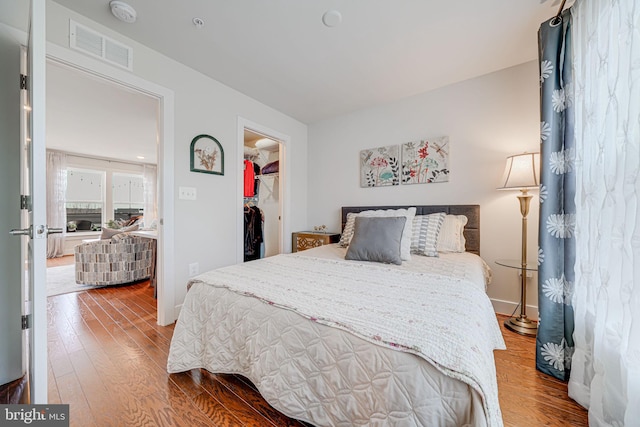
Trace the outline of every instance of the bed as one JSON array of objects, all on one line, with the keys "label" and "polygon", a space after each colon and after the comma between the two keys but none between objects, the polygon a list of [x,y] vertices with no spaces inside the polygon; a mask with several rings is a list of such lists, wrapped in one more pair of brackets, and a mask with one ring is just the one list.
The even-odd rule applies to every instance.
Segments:
[{"label": "bed", "polygon": [[[214,270],[192,279],[173,335],[167,368],[170,373],[202,368],[214,373],[240,374],[251,380],[268,403],[287,416],[320,426],[502,426],[493,350],[506,348],[486,290],[491,272],[479,256],[479,207],[475,205],[454,206],[416,206],[416,216],[445,211],[448,215],[465,215],[468,219],[464,232],[466,252],[442,253],[437,257],[414,256],[398,265],[345,260],[346,248],[333,244],[293,254],[281,255]],[[399,208],[398,207],[347,207],[342,209],[343,229],[347,226],[349,214]]]}]

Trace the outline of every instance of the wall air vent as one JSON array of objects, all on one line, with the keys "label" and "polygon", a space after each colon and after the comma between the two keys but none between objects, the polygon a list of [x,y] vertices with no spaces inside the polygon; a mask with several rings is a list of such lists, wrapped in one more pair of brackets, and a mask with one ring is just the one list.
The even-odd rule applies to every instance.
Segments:
[{"label": "wall air vent", "polygon": [[126,69],[132,72],[133,49],[127,46],[74,21],[70,19],[70,46],[71,48],[101,59],[106,62]]}]

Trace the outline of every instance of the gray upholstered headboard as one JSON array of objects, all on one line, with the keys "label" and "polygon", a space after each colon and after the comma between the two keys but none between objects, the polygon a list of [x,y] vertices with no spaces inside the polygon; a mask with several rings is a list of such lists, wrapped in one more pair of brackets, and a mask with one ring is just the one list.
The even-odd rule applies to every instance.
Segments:
[{"label": "gray upholstered headboard", "polygon": [[416,215],[426,215],[431,213],[444,212],[448,214],[459,215],[464,215],[468,218],[468,222],[465,227],[464,234],[466,241],[466,251],[480,255],[480,205],[412,205],[410,206],[364,206],[342,207],[341,212],[342,219],[341,224],[341,229],[345,228],[347,213],[356,213],[367,210],[384,209],[397,209],[415,206],[417,210]]}]

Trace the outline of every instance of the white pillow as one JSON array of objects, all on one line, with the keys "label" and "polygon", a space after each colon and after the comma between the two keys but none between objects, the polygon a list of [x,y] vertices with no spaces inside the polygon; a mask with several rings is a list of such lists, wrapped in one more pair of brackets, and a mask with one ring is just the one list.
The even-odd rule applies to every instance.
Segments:
[{"label": "white pillow", "polygon": [[415,215],[412,226],[411,254],[416,254],[433,257],[438,257],[437,244],[438,237],[443,222],[446,215],[444,212],[425,215]]},{"label": "white pillow", "polygon": [[437,242],[437,248],[438,252],[465,252],[465,247],[466,241],[464,237],[464,226],[468,223],[468,218],[463,215],[446,215],[440,229]]},{"label": "white pillow", "polygon": [[411,248],[412,226],[416,211],[416,207],[411,207],[407,209],[370,210],[361,212],[356,214],[352,213],[347,214],[347,220],[339,244],[343,247],[347,247],[349,244],[353,235],[353,231],[355,219],[356,216],[373,217],[393,217],[404,216],[406,220],[402,235],[401,246],[401,258],[403,261],[407,261],[411,259]]}]

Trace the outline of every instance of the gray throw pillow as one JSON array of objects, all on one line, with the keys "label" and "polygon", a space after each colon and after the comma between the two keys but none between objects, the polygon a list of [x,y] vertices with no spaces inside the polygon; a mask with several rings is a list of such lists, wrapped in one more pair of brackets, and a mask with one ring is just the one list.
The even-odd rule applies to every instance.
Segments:
[{"label": "gray throw pillow", "polygon": [[356,217],[354,224],[354,232],[346,254],[345,259],[350,260],[368,261],[395,264],[399,265],[402,263],[401,254],[401,243],[406,217]]}]

